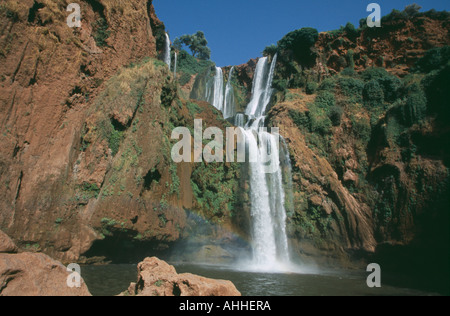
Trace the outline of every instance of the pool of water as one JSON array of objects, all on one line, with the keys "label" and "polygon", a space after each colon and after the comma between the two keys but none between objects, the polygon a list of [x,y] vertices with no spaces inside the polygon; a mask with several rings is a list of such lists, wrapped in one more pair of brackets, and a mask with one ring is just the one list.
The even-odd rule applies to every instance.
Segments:
[{"label": "pool of water", "polygon": [[[382,288],[368,288],[366,284],[366,274],[358,274],[345,272],[328,272],[304,274],[298,273],[268,273],[241,271],[235,270],[225,267],[185,264],[174,264],[178,273],[191,273],[210,278],[228,280],[232,281],[243,296],[414,296],[435,295],[433,293],[382,284]],[[89,266],[82,267],[82,275],[91,293],[95,296],[110,296],[117,295],[126,290],[131,282],[136,282],[137,276],[136,265],[126,264],[124,265]]]}]

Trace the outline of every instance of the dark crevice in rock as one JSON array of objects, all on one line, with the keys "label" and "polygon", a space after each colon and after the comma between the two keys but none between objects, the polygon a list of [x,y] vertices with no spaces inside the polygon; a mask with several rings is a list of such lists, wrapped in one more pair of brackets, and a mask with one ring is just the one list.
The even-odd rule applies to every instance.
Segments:
[{"label": "dark crevice in rock", "polygon": [[110,119],[111,123],[116,131],[122,132],[127,130],[127,126],[123,124],[119,121],[113,117],[113,118]]},{"label": "dark crevice in rock", "polygon": [[29,43],[29,41],[26,42],[28,43],[26,43],[21,56],[18,64],[15,70],[11,80],[11,83],[14,83],[15,81],[16,76],[18,73],[21,67],[23,60],[25,56],[26,51]]},{"label": "dark crevice in rock", "polygon": [[45,7],[45,5],[41,3],[34,1],[34,2],[33,6],[29,9],[28,20],[29,23],[34,23],[36,19],[37,12],[41,9]]},{"label": "dark crevice in rock", "polygon": [[175,296],[181,296],[181,290],[177,284],[173,284],[173,290],[172,294]]},{"label": "dark crevice in rock", "polygon": [[92,8],[95,13],[99,14],[101,18],[105,18],[104,10],[105,10],[104,6],[98,1],[94,0],[86,0],[86,1]]},{"label": "dark crevice in rock", "polygon": [[106,262],[110,262],[114,264],[127,264],[131,263],[135,264],[141,261],[147,257],[151,257],[156,256],[163,259],[167,259],[171,251],[171,243],[164,242],[156,240],[140,240],[136,239],[137,232],[129,230],[126,232],[119,230],[121,229],[110,228],[111,233],[102,240],[98,240],[94,242],[89,250],[81,256],[88,258],[94,258],[101,257]]},{"label": "dark crevice in rock", "polygon": [[105,7],[99,1],[93,0],[87,0],[87,2],[92,8],[96,16],[96,21],[92,25],[93,30],[92,31],[92,35],[98,47],[110,47],[106,41],[110,34],[108,21],[105,14]]},{"label": "dark crevice in rock", "polygon": [[21,148],[21,147],[16,144],[16,145],[13,152],[13,158],[16,158],[17,155]]},{"label": "dark crevice in rock", "polygon": [[153,182],[154,182],[158,183],[162,177],[160,173],[157,169],[153,169],[149,171],[144,178],[144,189],[146,190],[150,190]]},{"label": "dark crevice in rock", "polygon": [[21,170],[20,175],[18,181],[16,193],[14,201],[16,202],[18,200],[20,193],[22,182],[23,177],[23,173]]}]

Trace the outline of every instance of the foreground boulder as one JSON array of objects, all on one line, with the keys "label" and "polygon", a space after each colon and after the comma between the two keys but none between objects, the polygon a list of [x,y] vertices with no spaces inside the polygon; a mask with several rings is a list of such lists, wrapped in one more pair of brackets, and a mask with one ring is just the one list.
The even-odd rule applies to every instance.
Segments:
[{"label": "foreground boulder", "polygon": [[0,231],[0,296],[91,296],[86,285],[81,278],[81,287],[77,288],[70,288],[67,284],[67,279],[70,273],[66,271],[66,267],[46,255],[38,253],[17,253],[17,247],[4,233]]},{"label": "foreground boulder", "polygon": [[15,244],[4,232],[0,231],[0,253],[16,253],[18,250],[17,246]]},{"label": "foreground boulder", "polygon": [[127,291],[120,295],[152,296],[242,296],[231,281],[209,279],[207,278],[187,273],[178,275],[174,267],[157,258],[153,257],[147,258],[142,262],[138,264],[138,279],[137,283],[132,283]]}]

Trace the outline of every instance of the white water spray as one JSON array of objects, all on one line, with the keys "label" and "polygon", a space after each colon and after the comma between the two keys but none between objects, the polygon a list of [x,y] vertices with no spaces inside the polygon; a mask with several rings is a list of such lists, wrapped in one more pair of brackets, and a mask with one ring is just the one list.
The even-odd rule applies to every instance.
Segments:
[{"label": "white water spray", "polygon": [[170,44],[171,46],[170,39],[170,38],[168,34],[166,32],[165,36],[166,40],[165,41],[165,47],[164,54],[163,59],[164,57],[164,61],[168,66],[170,70],[171,64],[171,54],[170,56],[171,49]]}]

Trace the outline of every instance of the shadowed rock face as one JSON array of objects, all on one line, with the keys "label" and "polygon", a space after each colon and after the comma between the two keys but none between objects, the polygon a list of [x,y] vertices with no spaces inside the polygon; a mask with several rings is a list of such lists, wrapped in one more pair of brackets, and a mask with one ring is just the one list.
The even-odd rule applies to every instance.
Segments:
[{"label": "shadowed rock face", "polygon": [[210,279],[195,275],[186,273],[178,275],[174,267],[155,257],[151,258],[147,258],[142,262],[138,264],[138,278],[137,283],[132,283],[127,291],[120,295],[155,296],[242,296],[236,288],[231,281],[218,280]]},{"label": "shadowed rock face", "polygon": [[27,253],[16,253],[17,248],[7,235],[0,231],[0,296],[91,296],[84,281],[81,278],[81,286],[72,288],[67,286],[67,279],[69,275],[65,266],[58,262],[43,254]]}]

